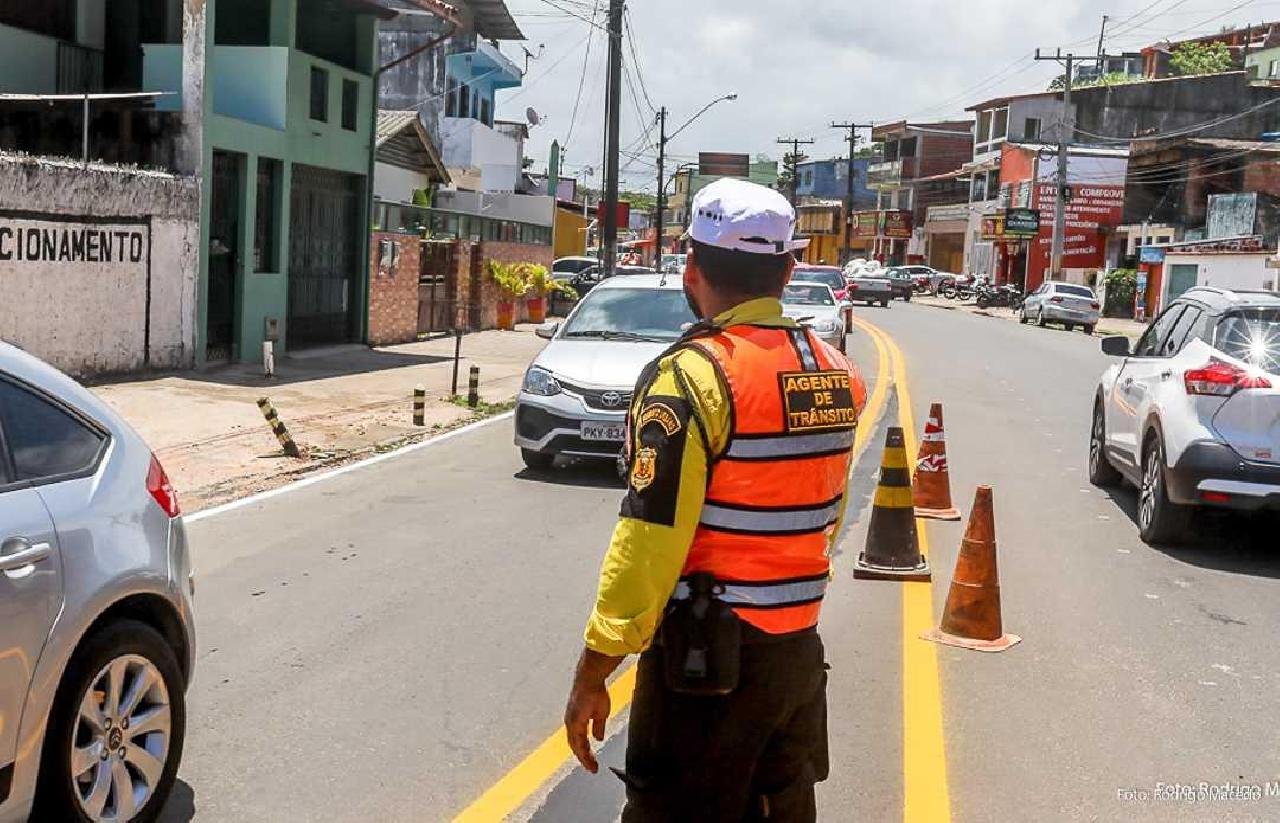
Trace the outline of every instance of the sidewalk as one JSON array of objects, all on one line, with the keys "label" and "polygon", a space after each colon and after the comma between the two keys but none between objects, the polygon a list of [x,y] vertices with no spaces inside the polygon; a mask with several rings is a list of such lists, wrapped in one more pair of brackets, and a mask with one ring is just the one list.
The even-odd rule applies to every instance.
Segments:
[{"label": "sidewalk", "polygon": [[[1017,321],[1017,314],[1008,308],[996,307],[980,309],[971,301],[950,300],[940,296],[926,295],[917,295],[912,298],[912,302],[941,309],[960,311],[975,315]],[[1146,331],[1147,324],[1128,319],[1102,317],[1095,330],[1096,336],[1126,336],[1136,340]]]},{"label": "sidewalk", "polygon": [[[453,337],[375,349],[354,345],[307,351],[278,359],[275,378],[265,378],[259,365],[239,364],[208,370],[97,385],[91,388],[134,426],[155,451],[180,494],[183,510],[189,513],[289,482],[299,475],[408,444],[477,418],[478,413],[448,400],[453,368]],[[522,325],[514,332],[485,331],[463,337],[458,392],[465,398],[470,365],[480,367],[480,397],[486,404],[505,404],[516,396],[525,368],[546,342],[533,334],[534,325]],[[285,457],[256,404],[263,395],[269,397],[305,456],[297,460]],[[416,384],[426,387],[425,427],[412,426],[412,396]]]}]

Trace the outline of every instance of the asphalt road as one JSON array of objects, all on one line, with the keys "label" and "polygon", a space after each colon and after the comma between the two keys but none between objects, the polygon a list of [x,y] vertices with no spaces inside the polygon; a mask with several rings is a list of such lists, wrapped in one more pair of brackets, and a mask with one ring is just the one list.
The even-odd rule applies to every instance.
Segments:
[{"label": "asphalt road", "polygon": [[[896,302],[891,310],[857,310],[898,343],[908,394],[895,387],[869,446],[855,467],[854,505],[822,623],[829,661],[833,777],[819,788],[823,820],[891,820],[924,816],[904,802],[905,787],[940,798],[954,820],[1280,819],[1280,797],[1230,802],[1125,799],[1118,791],[1154,792],[1157,784],[1257,783],[1280,778],[1280,726],[1275,722],[1280,545],[1275,530],[1209,517],[1183,547],[1153,549],[1136,539],[1132,490],[1104,493],[1090,487],[1083,472],[1092,392],[1106,360],[1087,336]],[[502,779],[554,735],[621,489],[608,470],[584,466],[529,476],[510,444],[510,421],[499,423],[190,525],[197,566],[198,666],[189,699],[189,735],[178,788],[164,821],[430,821],[451,819]],[[851,580],[850,567],[863,543],[884,426],[901,419],[898,398],[910,394],[913,420],[921,426],[931,399],[944,402],[954,494],[966,512],[976,483],[994,485],[1005,625],[1025,641],[1002,655],[985,655],[935,645],[937,693],[908,682],[916,701],[904,699],[903,671],[918,672],[920,648],[904,624],[912,612],[900,584]],[[544,784],[523,786],[519,817],[542,821],[613,821],[621,800],[615,777],[588,775],[565,764]],[[934,620],[941,609],[964,524],[929,523]],[[850,348],[871,379],[885,379],[871,338],[856,333]],[[940,709],[942,738],[934,757],[921,754],[919,724]],[[625,710],[603,752],[604,765],[622,765]]]}]

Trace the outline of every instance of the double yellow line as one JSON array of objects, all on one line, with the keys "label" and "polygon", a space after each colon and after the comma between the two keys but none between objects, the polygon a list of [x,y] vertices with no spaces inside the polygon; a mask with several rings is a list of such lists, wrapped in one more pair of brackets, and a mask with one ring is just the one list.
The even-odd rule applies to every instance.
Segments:
[{"label": "double yellow line", "polygon": [[[931,585],[927,583],[905,583],[903,605],[903,659],[905,823],[950,821],[936,655],[933,645],[919,639],[919,633],[932,627]],[[558,772],[572,757],[562,728],[557,728],[534,750],[453,819],[455,823],[496,823],[517,810]],[[853,321],[870,337],[877,351],[877,377],[855,438],[853,464],[857,463],[888,403],[890,383],[897,386],[900,423],[906,432],[908,455],[917,451],[904,358],[894,340],[876,327],[857,318]],[[635,685],[635,666],[628,666],[609,687],[611,702],[610,724],[630,705]],[[923,525],[919,528],[921,551],[928,555],[927,539]]]}]

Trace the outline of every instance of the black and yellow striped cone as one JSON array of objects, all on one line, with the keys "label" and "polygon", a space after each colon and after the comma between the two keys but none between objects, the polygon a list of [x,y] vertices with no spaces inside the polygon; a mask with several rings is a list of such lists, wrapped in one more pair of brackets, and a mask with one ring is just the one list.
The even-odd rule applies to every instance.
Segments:
[{"label": "black and yellow striped cone", "polygon": [[881,465],[879,483],[876,490],[866,544],[854,567],[854,578],[909,581],[927,581],[932,578],[927,559],[920,553],[916,528],[910,472],[903,431],[900,427],[890,427],[887,433],[885,449]]}]

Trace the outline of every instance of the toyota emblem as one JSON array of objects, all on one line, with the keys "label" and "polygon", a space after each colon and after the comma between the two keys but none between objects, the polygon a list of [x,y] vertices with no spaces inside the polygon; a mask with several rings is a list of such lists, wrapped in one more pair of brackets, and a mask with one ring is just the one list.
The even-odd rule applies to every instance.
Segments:
[{"label": "toyota emblem", "polygon": [[621,404],[622,400],[622,397],[620,393],[616,391],[608,391],[602,394],[601,399],[603,405],[610,408],[614,408]]}]

